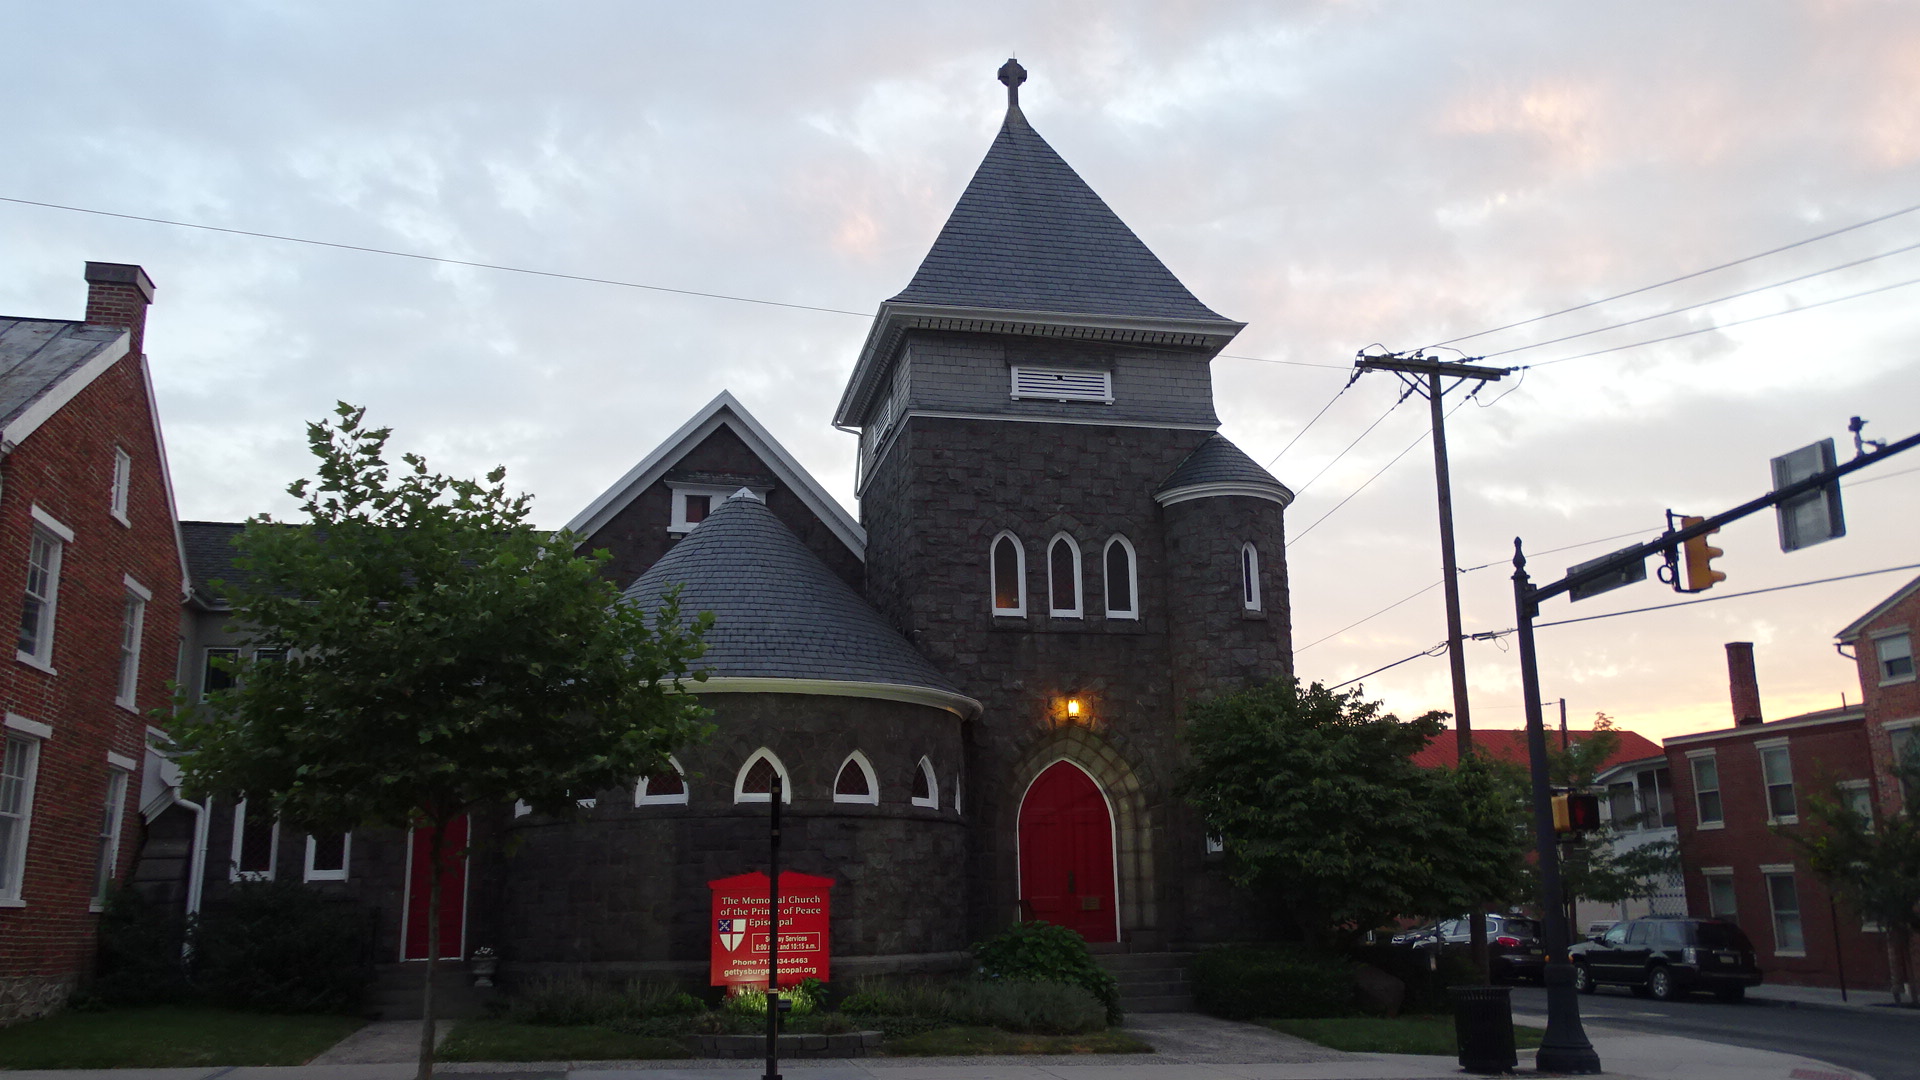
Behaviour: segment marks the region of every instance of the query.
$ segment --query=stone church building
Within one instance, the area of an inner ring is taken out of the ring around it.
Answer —
[[[651,606],[676,586],[685,612],[714,612],[702,694],[718,734],[675,755],[674,771],[598,797],[572,822],[507,810],[473,821],[473,854],[448,891],[442,956],[493,947],[509,969],[704,974],[711,935],[707,881],[765,867],[769,779],[780,776],[786,804],[785,867],[831,878],[834,974],[958,967],[968,944],[1019,918],[1069,925],[1103,950],[1150,952],[1269,936],[1268,916],[1230,886],[1200,822],[1177,797],[1182,709],[1193,698],[1291,673],[1284,513],[1293,493],[1218,433],[1209,362],[1243,327],[1198,300],[1031,126],[1017,103],[1024,71],[1009,61],[1005,123],[908,286],[880,305],[831,422],[859,434],[856,522],[730,394],[722,394],[569,523],[605,550],[628,602]],[[424,958],[424,872],[405,837],[305,837],[215,803],[201,860],[208,903],[239,879],[278,875],[349,893],[377,909],[382,960]],[[213,577],[230,535],[207,523],[186,523],[187,545]],[[207,638],[199,649],[246,647]]]

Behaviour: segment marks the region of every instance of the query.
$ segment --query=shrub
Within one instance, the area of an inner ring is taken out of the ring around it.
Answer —
[[[191,995],[185,959],[187,925],[184,916],[152,902],[130,887],[121,887],[110,893],[99,921],[96,977],[86,989],[86,1000],[108,1006],[178,1003]]]
[[[1195,957],[1189,974],[1195,1005],[1200,1011],[1228,1019],[1334,1017],[1354,1012],[1354,980],[1350,964],[1340,959],[1311,954],[1297,947],[1251,947],[1231,946],[1209,949]]]
[[[1039,982],[1016,979],[863,980],[840,1007],[843,1014],[874,1019],[885,1031],[911,1033],[939,1026],[990,1026],[1013,1032],[1039,1034],[1083,1034],[1103,1030],[1106,1025],[1106,1007],[1082,987],[1060,982]]]
[[[549,1026],[606,1025],[615,1021],[659,1019],[696,1015],[706,1011],[705,1004],[673,983],[661,980],[634,979],[620,985],[576,975],[540,976],[528,981],[507,999],[504,1008],[505,1018],[516,1023]]]
[[[1478,977],[1467,958],[1459,953],[1443,953],[1435,964],[1429,950],[1382,944],[1358,947],[1354,952],[1355,959],[1378,968],[1399,979],[1406,986],[1406,996],[1402,1005],[1402,1013],[1451,1013],[1453,1008],[1448,989],[1454,985],[1468,985],[1478,982]]]
[[[1117,980],[1095,963],[1083,937],[1069,929],[1042,921],[1016,922],[990,940],[973,945],[973,952],[980,965],[981,974],[987,978],[1060,983],[1081,987],[1104,1006],[1108,1023],[1119,1023],[1122,1017]]]
[[[791,1002],[788,1016],[803,1016],[813,1013],[824,996],[826,985],[816,979],[808,978],[793,987],[780,988],[780,995]],[[764,1017],[767,1007],[767,993],[764,988],[743,984],[726,1000],[725,1007],[730,1012]]]
[[[274,1012],[352,1012],[361,1005],[371,974],[368,919],[361,909],[292,882],[239,884],[226,899],[205,908],[194,931],[194,979],[211,1002],[229,1007]]]

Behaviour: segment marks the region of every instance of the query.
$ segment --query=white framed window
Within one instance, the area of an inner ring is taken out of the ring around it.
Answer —
[[[124,708],[137,711],[138,675],[146,607],[152,596],[151,592],[130,576],[122,576],[126,591],[123,607],[123,623],[120,645],[119,666],[115,702]]]
[[[1875,636],[1872,642],[1875,652],[1879,686],[1913,681],[1916,676],[1911,637],[1908,631],[1902,630]]]
[[[1774,937],[1774,956],[1805,956],[1805,945],[1799,899],[1794,872],[1790,865],[1761,867],[1766,884],[1772,914]]]
[[[109,767],[101,826],[99,833],[96,866],[96,878],[90,907],[96,911],[102,909],[115,879],[120,837],[129,772],[119,767]]]
[[[1243,606],[1248,611],[1263,611],[1262,593],[1260,579],[1260,559],[1258,549],[1254,543],[1246,542],[1241,549],[1242,592]]]
[[[204,701],[211,692],[228,689],[236,683],[232,672],[224,669],[215,663],[216,660],[237,661],[241,650],[233,647],[211,647],[204,650],[204,658],[202,670],[200,700]]]
[[[1139,619],[1139,604],[1136,557],[1130,541],[1123,535],[1115,534],[1107,543],[1103,554],[1106,616],[1111,619]]]
[[[1704,868],[1703,873],[1706,883],[1709,915],[1718,918],[1737,923],[1738,908],[1732,868],[1728,867]]]
[[[130,527],[129,510],[129,501],[131,470],[131,457],[124,449],[116,446],[111,489],[110,513],[121,524]]]
[[[306,839],[303,881],[346,881],[349,877],[350,853],[352,833],[348,831],[322,834],[307,834]]]
[[[742,490],[747,490],[755,500],[765,503],[767,489],[753,488],[669,484],[672,494],[671,518],[668,531],[674,534],[686,534],[702,522],[727,499]]]
[[[1221,835],[1209,833],[1205,835],[1204,854],[1211,856],[1223,855],[1225,851],[1224,839]]]
[[[278,857],[279,824],[277,820],[264,814],[248,815],[248,800],[241,799],[235,806],[230,853],[230,881],[273,881]]]
[[[1862,821],[1867,832],[1875,831],[1876,814],[1872,796],[1871,781],[1864,779],[1841,781],[1836,785],[1842,806],[1849,810]]]
[[[963,813],[963,805],[964,787],[962,773],[956,771],[953,793],[954,795],[952,808],[956,815]]]
[[[1012,365],[1010,395],[1013,400],[1042,400],[1068,402],[1093,402],[1111,405],[1113,401],[1111,371],[1098,369],[1059,368]]]
[[[1702,829],[1715,829],[1724,827],[1724,814],[1717,768],[1717,755],[1714,750],[1689,752],[1688,757],[1693,783],[1697,815],[1697,828]]]
[[[1049,612],[1051,616],[1078,618],[1082,616],[1081,592],[1081,556],[1078,544],[1071,536],[1061,532],[1050,541],[1048,550]]]
[[[788,771],[772,751],[763,747],[752,754],[737,774],[734,789],[734,803],[770,803],[772,781],[777,776],[782,785],[782,804],[791,804],[793,796],[793,788]]]
[[[1760,760],[1763,781],[1766,790],[1769,824],[1796,824],[1798,820],[1790,753],[1786,738],[1755,744]]]
[[[634,806],[653,805],[686,805],[689,799],[684,770],[676,758],[669,756],[667,762],[669,768],[665,771],[640,777],[636,786]]]
[[[845,759],[837,772],[833,792],[833,801],[837,803],[877,805],[879,801],[877,778],[871,764],[862,752],[855,750]]]
[[[1911,762],[1920,763],[1920,717],[1884,722],[1883,727],[1889,736],[1890,767],[1900,786],[1902,807],[1908,805],[1915,796],[1920,794],[1909,790],[1906,778],[1900,771],[1904,763]]]
[[[72,531],[35,505],[30,509],[34,523],[30,531],[28,561],[17,655],[19,660],[51,672],[55,623],[64,545],[73,541]]]
[[[1024,616],[1026,612],[1026,574],[1024,546],[1012,532],[1003,531],[994,538],[990,545],[991,601],[993,614],[999,616]]]
[[[937,780],[929,758],[923,756],[915,767],[911,791],[911,802],[913,806],[938,809],[939,803]]]
[[[36,783],[39,753],[42,741],[51,735],[51,728],[9,713],[5,716],[4,751],[0,753],[0,906],[23,906],[22,889]]]

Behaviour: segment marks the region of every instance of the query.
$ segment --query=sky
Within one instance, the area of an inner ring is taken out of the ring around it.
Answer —
[[[303,425],[349,400],[444,472],[473,475],[503,463],[546,525],[561,526],[720,390],[729,389],[849,508],[855,441],[828,424],[876,306],[909,280],[997,130],[1006,98],[993,73],[1012,54],[1030,71],[1021,104],[1032,123],[1205,304],[1249,325],[1212,366],[1223,432],[1299,493],[1287,516],[1298,674],[1331,684],[1364,675],[1445,640],[1426,404],[1381,372],[1348,383],[1356,351],[1450,345],[1493,366],[1533,365],[1447,407],[1466,632],[1512,628],[1511,553],[1522,537],[1537,580],[1661,531],[1666,511],[1711,514],[1766,492],[1770,458],[1830,436],[1850,458],[1849,416],[1888,441],[1920,430],[1919,287],[1920,185],[1920,5],[1842,0],[1653,3],[645,3],[181,2],[162,5],[7,5],[0,37],[20,44],[0,71],[7,129],[0,197],[626,283],[607,285],[0,202],[0,314],[79,319],[85,260],[141,263],[159,285],[146,339],[181,515],[210,521],[290,511],[285,485],[308,470]],[[1730,723],[1723,643],[1752,640],[1768,718],[1859,700],[1859,678],[1832,635],[1916,574],[1912,569],[1725,600],[1730,594],[1920,563],[1920,453],[1871,465],[1845,488],[1846,538],[1783,555],[1770,513],[1729,526],[1716,539],[1728,579],[1693,605],[1539,630],[1542,691],[1581,727],[1600,712],[1655,739]],[[1475,727],[1520,727],[1518,661],[1508,634],[1466,646]],[[1445,659],[1435,655],[1372,674],[1361,685],[1403,716],[1452,706]],[[1652,581],[1575,603],[1547,601],[1542,623],[1687,600]],[[1619,295],[1797,243],[1675,284]]]

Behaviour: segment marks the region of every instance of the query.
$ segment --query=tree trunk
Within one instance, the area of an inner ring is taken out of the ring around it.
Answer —
[[[428,828],[428,871],[427,958],[422,997],[421,1039],[416,1080],[432,1080],[435,1044],[434,979],[437,965],[440,928],[441,866],[443,831],[439,824],[430,824]]]

